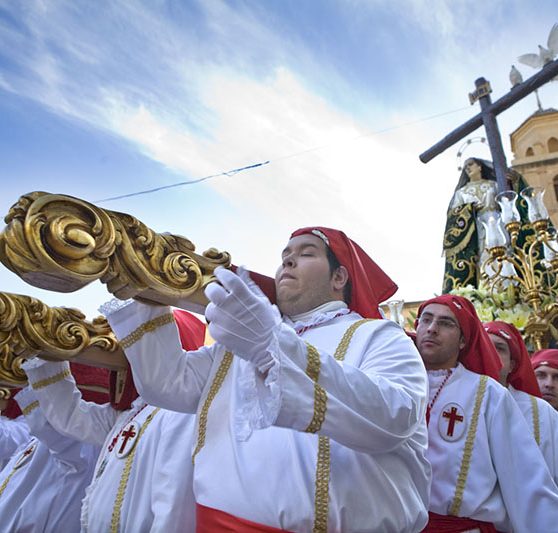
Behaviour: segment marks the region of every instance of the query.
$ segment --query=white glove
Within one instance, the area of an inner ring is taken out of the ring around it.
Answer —
[[[263,293],[256,294],[256,290],[251,287],[238,275],[223,268],[215,269],[215,275],[220,283],[212,283],[205,288],[205,293],[210,302],[206,309],[205,316],[209,323],[209,332],[214,339],[236,355],[255,364],[259,368],[264,365],[270,357],[267,350],[273,338],[274,330],[281,324],[281,319],[278,309],[270,303]],[[243,278],[249,277],[247,273],[241,269],[240,273]]]

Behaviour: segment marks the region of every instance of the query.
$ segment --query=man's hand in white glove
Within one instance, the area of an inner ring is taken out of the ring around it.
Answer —
[[[205,288],[205,293],[210,302],[207,307],[205,315],[209,323],[209,332],[214,339],[236,355],[250,361],[260,368],[266,364],[270,357],[266,350],[273,338],[274,329],[281,323],[279,311],[263,294],[257,294],[236,274],[223,268],[215,269],[215,275],[220,283],[212,283]],[[244,277],[248,274],[240,272]]]

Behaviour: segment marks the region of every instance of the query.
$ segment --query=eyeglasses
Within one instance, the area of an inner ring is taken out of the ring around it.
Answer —
[[[429,327],[435,323],[439,329],[446,330],[450,330],[459,329],[459,326],[453,319],[441,317],[436,319],[430,315],[421,315],[418,320],[418,326]]]

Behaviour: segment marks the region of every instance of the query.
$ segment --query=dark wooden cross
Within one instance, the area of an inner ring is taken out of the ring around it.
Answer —
[[[476,88],[474,92],[469,95],[472,104],[479,100],[481,112],[454,130],[440,141],[424,152],[419,157],[422,162],[426,163],[477,129],[484,124],[497,179],[498,191],[502,192],[510,189],[507,177],[507,164],[497,123],[496,116],[558,75],[558,59],[548,63],[537,73],[525,81],[513,87],[511,91],[493,103],[490,97],[491,90],[489,82],[483,78],[477,79],[475,83]]]
[[[136,434],[134,430],[134,426],[135,425],[131,424],[130,425],[126,430],[122,432],[121,436],[123,440],[120,448],[118,453],[122,454],[124,451],[126,447],[128,440],[136,436]]]
[[[448,436],[453,436],[454,431],[456,422],[463,422],[464,419],[463,416],[459,415],[456,407],[452,407],[449,412],[445,411],[442,414],[443,417],[449,419],[447,433]]]

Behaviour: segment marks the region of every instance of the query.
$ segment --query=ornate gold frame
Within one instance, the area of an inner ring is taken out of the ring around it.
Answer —
[[[21,295],[0,292],[0,386],[10,387],[24,385],[26,381],[26,377],[20,366],[23,361],[37,356],[50,360],[60,360],[75,359],[88,364],[119,370],[126,368],[125,356],[104,316],[88,322],[78,309],[59,307],[50,307],[35,298]],[[0,398],[4,395],[0,387]]]
[[[213,279],[213,270],[219,266],[230,267],[230,254],[211,248],[199,255],[191,241],[182,236],[155,232],[135,218],[127,214],[106,210],[74,197],[43,192],[33,192],[23,196],[14,204],[5,218],[6,226],[0,236],[0,260],[4,265],[33,286],[59,292],[72,292],[98,279],[106,285],[109,292],[121,299],[133,298],[160,304],[170,305],[201,313],[207,303],[203,290]]]

